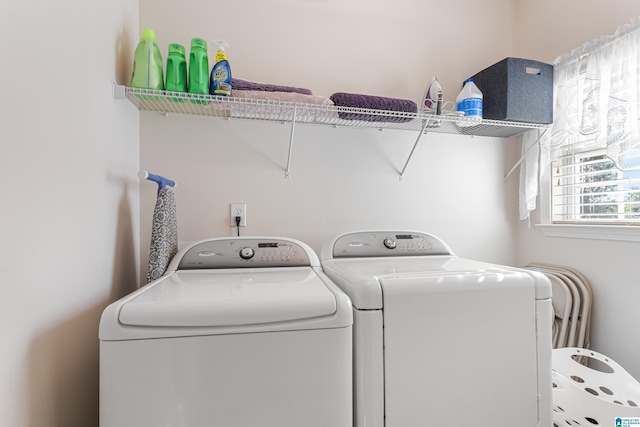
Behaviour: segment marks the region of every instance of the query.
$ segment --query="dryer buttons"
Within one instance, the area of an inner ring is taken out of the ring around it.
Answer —
[[[245,247],[241,249],[239,254],[241,258],[246,260],[250,259],[254,257],[255,253],[254,249],[253,249],[249,247]]]
[[[383,241],[384,246],[389,249],[395,249],[397,246],[397,242],[394,240],[390,238],[385,238]]]

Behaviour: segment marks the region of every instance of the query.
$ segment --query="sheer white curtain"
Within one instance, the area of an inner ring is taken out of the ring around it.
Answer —
[[[623,170],[640,167],[636,160],[640,154],[640,140],[638,104],[640,100],[640,17],[621,27],[612,35],[600,37],[554,60],[554,124],[543,136],[540,130],[529,131],[523,138],[523,160],[520,173],[520,219],[528,219],[531,211],[535,210],[540,181],[555,153],[560,149],[571,147],[583,149],[588,145],[594,148],[606,148],[607,156],[611,158],[619,169]]]

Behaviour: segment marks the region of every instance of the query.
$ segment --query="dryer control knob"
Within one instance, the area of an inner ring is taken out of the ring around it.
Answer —
[[[395,249],[397,246],[397,242],[394,240],[390,238],[385,238],[383,242],[384,246],[389,249]]]
[[[249,247],[246,247],[241,249],[239,254],[241,258],[247,260],[253,258],[253,257],[255,254],[255,250]]]

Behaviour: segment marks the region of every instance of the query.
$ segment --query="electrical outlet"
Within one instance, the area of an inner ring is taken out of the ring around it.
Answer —
[[[246,204],[242,203],[232,203],[230,206],[230,227],[236,227],[237,225],[236,220],[236,216],[240,216],[240,227],[246,227]]]

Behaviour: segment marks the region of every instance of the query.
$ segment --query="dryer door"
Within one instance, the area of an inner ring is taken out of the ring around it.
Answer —
[[[381,279],[384,301],[384,359],[386,427],[466,425],[489,427],[536,426],[538,418],[538,393],[537,378],[535,293],[533,280],[526,274],[498,269],[481,271],[425,273],[418,275]]]

